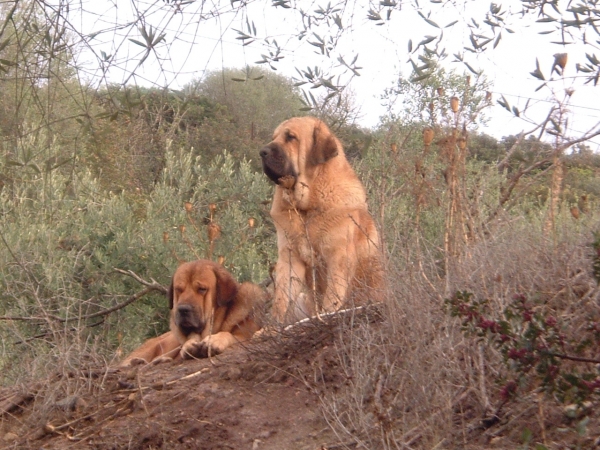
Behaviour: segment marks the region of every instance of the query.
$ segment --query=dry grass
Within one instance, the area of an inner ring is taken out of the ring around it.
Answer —
[[[469,386],[465,377],[463,360],[466,350],[463,345],[463,339],[443,313],[440,295],[417,271],[395,271],[391,278],[403,281],[392,284],[389,301],[385,306],[384,321],[377,326],[365,324],[342,330],[343,338],[336,343],[340,368],[346,376],[348,382],[329,393],[323,403],[323,409],[329,423],[337,432],[343,442],[353,441],[359,448],[395,448],[412,445],[417,442],[424,448],[432,448],[450,434],[453,428],[452,410],[457,401],[461,400]]]
[[[589,218],[587,225],[564,221],[563,226],[553,237],[544,237],[541,228],[518,222],[504,225],[492,236],[483,241],[470,244],[455,262],[450,282],[440,277],[436,262],[431,260],[418,264],[397,264],[389,269],[391,284],[383,321],[376,326],[364,324],[343,329],[336,343],[339,366],[348,382],[327,391],[322,406],[328,422],[348,448],[388,449],[405,448],[455,448],[474,447],[516,448],[524,443],[523,431],[531,430],[531,441],[552,447],[556,444],[575,445],[579,442],[591,442],[598,437],[598,430],[588,429],[583,437],[572,430],[576,426],[564,413],[564,406],[545,396],[534,386],[521,398],[506,405],[500,397],[497,381],[506,374],[500,356],[495,349],[463,335],[457,323],[443,308],[445,290],[467,290],[479,298],[490,300],[491,316],[498,315],[517,292],[536,299],[537,308],[545,308],[561,319],[574,335],[591,314],[600,315],[600,291],[591,273],[590,231],[598,228],[597,219]]]

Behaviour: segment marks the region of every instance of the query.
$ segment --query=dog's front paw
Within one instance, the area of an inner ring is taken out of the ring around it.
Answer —
[[[148,360],[147,362],[144,358],[136,357],[134,357],[130,359],[125,361],[121,364],[121,367],[126,368],[142,365],[148,364]]]
[[[194,340],[187,340],[183,345],[180,352],[180,356],[184,359],[188,359],[205,358],[207,355],[206,347],[204,341]]]
[[[230,339],[227,338],[232,335],[228,333],[218,333],[207,337],[201,342],[204,346],[204,350],[207,357],[210,349],[210,355],[213,356],[217,355],[221,353],[228,347],[231,345]]]
[[[151,363],[152,365],[156,365],[166,363],[172,362],[173,360],[173,358],[169,356],[163,356],[165,355],[155,358]]]
[[[221,332],[216,334],[205,337],[203,340],[190,340],[183,344],[180,354],[182,358],[186,359],[203,358],[210,356],[215,356],[221,353],[235,342],[235,338],[228,332]]]

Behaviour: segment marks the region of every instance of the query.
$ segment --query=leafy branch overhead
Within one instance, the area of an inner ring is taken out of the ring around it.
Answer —
[[[128,40],[133,43],[146,49],[146,52],[139,62],[139,66],[145,61],[152,50],[154,50],[157,45],[165,40],[166,33],[157,34],[153,27],[149,25],[148,29],[145,25],[139,26],[139,31],[144,41],[144,42],[131,38]],[[102,52],[104,57],[104,52]]]
[[[41,36],[39,54],[49,56],[66,50],[94,55],[96,62],[85,69],[93,83],[103,83],[118,73],[123,85],[143,74],[139,73],[153,55],[152,66],[158,68],[163,83],[172,85],[183,71],[189,72],[190,55],[203,55],[212,53],[199,37],[222,43],[239,42],[254,62],[279,71],[294,56],[304,89],[310,90],[317,103],[324,104],[341,95],[347,85],[364,70],[378,70],[371,65],[356,67],[357,50],[353,43],[381,35],[391,46],[408,49],[407,61],[413,65],[415,82],[430,76],[427,60],[439,65],[454,64],[476,76],[482,74],[477,55],[488,54],[493,58],[494,50],[501,47],[506,36],[529,27],[557,48],[550,74],[562,77],[565,72],[567,46],[577,44],[585,49],[585,55],[572,62],[582,83],[597,85],[600,78],[600,60],[597,54],[597,42],[600,36],[600,11],[595,0],[580,0],[573,2],[534,0],[515,2],[501,1],[488,4],[458,1],[454,10],[441,0],[400,2],[395,0],[382,0],[367,4],[338,0],[318,2],[279,0],[264,0],[263,4],[236,0],[210,3],[188,1],[156,2],[128,9],[115,3],[99,14],[87,5],[68,0],[56,8],[33,3],[7,2],[0,31],[0,72],[8,73],[18,62],[5,49],[14,43],[4,31],[15,14],[27,14],[25,10],[35,6],[41,20],[46,20],[55,26],[35,33]],[[301,68],[309,57],[321,72],[317,78]],[[536,69],[530,75],[546,84],[552,82],[535,61]],[[406,45],[398,40],[398,30],[409,30]],[[138,59],[132,60],[130,53],[135,46],[144,49]],[[172,56],[188,54],[179,67]],[[98,17],[97,22],[90,22],[86,17]],[[37,25],[35,19],[31,23],[32,31]]]

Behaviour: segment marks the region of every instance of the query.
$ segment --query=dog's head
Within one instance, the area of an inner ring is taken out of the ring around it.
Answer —
[[[201,335],[210,322],[216,308],[225,307],[234,300],[238,290],[238,285],[233,276],[220,265],[208,260],[198,260],[180,265],[173,276],[168,292],[169,306],[171,310],[171,330],[182,340],[193,333]]]
[[[275,130],[272,141],[260,150],[260,154],[264,172],[271,180],[285,188],[292,188],[300,175],[306,172],[338,155],[340,147],[338,141],[323,122],[313,117],[297,117],[288,120],[279,125]]]

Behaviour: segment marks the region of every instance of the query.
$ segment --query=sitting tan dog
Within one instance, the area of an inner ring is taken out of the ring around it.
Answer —
[[[198,260],[180,265],[173,276],[168,292],[170,314],[170,331],[147,341],[132,353],[120,365],[129,366],[138,364],[167,362],[180,357],[185,359],[205,357],[218,354],[234,344],[248,340],[260,328],[254,318],[254,308],[263,304],[265,300],[265,294],[258,286],[248,282],[239,284],[227,270],[220,265],[208,260]]]
[[[280,322],[287,323],[321,312],[333,312],[350,302],[354,304],[381,300],[384,278],[381,249],[376,225],[368,209],[365,189],[346,158],[342,144],[322,121],[313,117],[295,117],[279,125],[274,132],[272,141],[260,150],[264,173],[276,184],[272,206],[270,213],[277,231],[278,258],[275,270],[275,295],[273,305],[273,316]]]

